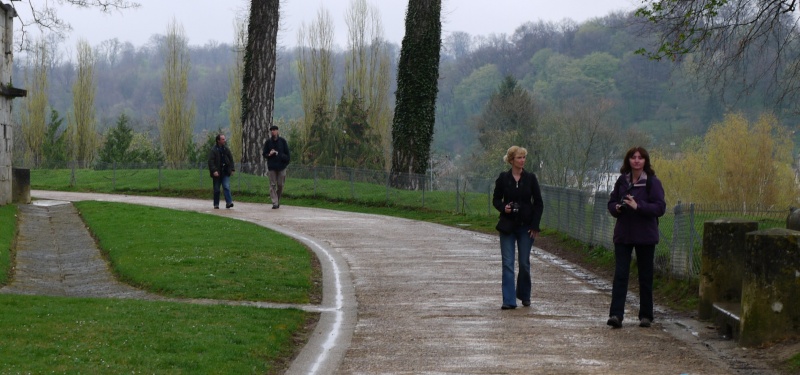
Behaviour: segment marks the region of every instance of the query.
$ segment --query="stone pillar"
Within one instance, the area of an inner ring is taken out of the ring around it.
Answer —
[[[800,335],[800,231],[779,228],[750,232],[746,237],[746,258],[742,288],[742,312],[739,337],[739,344],[743,346],[756,346],[766,343]]]
[[[736,303],[741,301],[742,283],[746,252],[745,243],[746,233],[758,230],[757,222],[738,219],[719,219],[704,222],[703,246],[699,279],[699,319],[708,320],[712,318],[713,304],[717,302]]]
[[[12,152],[13,148],[12,129],[12,99],[20,94],[9,94],[10,89],[13,55],[13,18],[17,15],[10,5],[0,3],[0,45],[3,49],[3,55],[0,59],[0,206],[12,202]]]

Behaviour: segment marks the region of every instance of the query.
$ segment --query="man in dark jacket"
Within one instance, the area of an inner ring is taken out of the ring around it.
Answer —
[[[279,136],[279,127],[273,124],[270,128],[270,136],[265,143],[263,149],[262,156],[267,159],[268,173],[270,184],[270,196],[273,204],[272,208],[275,209],[279,208],[284,185],[286,177],[286,168],[290,161],[290,153],[288,145],[285,139]]]
[[[219,209],[220,191],[220,186],[222,186],[226,203],[226,208],[231,208],[234,206],[230,190],[230,176],[232,176],[235,170],[232,153],[226,145],[226,136],[219,133],[216,137],[216,143],[209,152],[208,163],[209,172],[213,180],[213,204],[215,209]]]

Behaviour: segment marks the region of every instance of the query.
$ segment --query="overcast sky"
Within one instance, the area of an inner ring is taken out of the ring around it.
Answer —
[[[234,36],[234,18],[238,15],[243,15],[249,0],[134,0],[141,4],[141,8],[105,14],[95,9],[88,10],[58,5],[55,1],[51,1],[59,10],[59,16],[71,24],[73,29],[67,44],[73,51],[78,38],[85,38],[93,47],[106,40],[114,38],[140,46],[145,45],[153,34],[166,34],[167,26],[173,18],[183,27],[191,45],[203,45],[210,41],[232,43]],[[556,22],[567,18],[580,22],[596,17],[604,16],[613,11],[630,11],[642,0],[443,0],[443,34],[461,30],[472,35],[488,35],[494,33],[511,34],[518,26],[527,21],[543,20]],[[282,27],[279,33],[279,43],[284,46],[294,46],[297,40],[297,30],[303,23],[310,25],[322,5],[329,10],[335,22],[336,43],[343,48],[346,44],[344,14],[351,0],[281,0]],[[404,19],[407,0],[368,0],[368,3],[377,5],[381,15],[386,39],[399,44],[404,34]],[[23,6],[18,6],[21,17],[25,17]]]

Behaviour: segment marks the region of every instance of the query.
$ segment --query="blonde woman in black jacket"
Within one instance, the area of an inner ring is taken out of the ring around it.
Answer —
[[[508,150],[503,160],[511,165],[511,169],[500,174],[496,181],[493,196],[493,205],[500,213],[500,219],[497,228],[499,232],[502,261],[502,289],[503,301],[501,310],[516,309],[518,298],[524,306],[531,306],[531,288],[530,255],[534,240],[540,231],[539,225],[543,211],[543,205],[541,192],[536,175],[524,170],[527,153],[527,149],[513,145]],[[519,272],[515,284],[514,279],[515,247],[519,261]]]

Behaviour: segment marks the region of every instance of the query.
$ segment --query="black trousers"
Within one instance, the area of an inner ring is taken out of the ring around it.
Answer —
[[[627,295],[629,280],[631,259],[633,251],[635,250],[639,278],[640,302],[639,319],[646,318],[653,321],[653,284],[654,262],[655,245],[647,245],[615,244],[615,255],[616,265],[613,283],[612,295],[612,299],[609,316],[617,316],[620,320],[624,320],[624,307]]]

